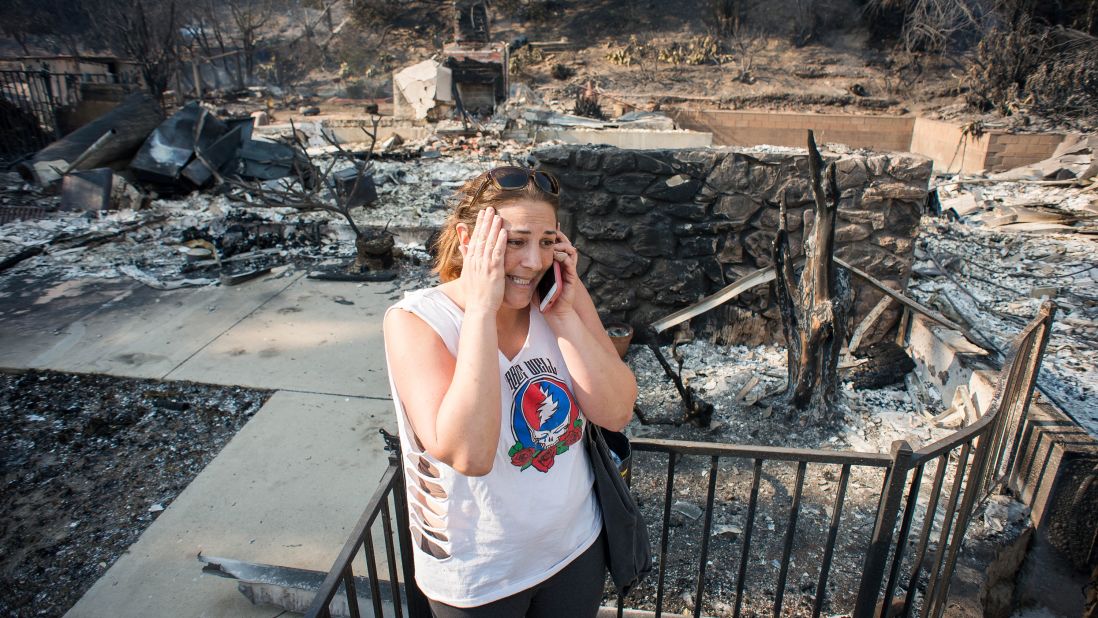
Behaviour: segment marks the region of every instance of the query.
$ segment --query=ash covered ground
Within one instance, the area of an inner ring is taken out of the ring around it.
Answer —
[[[7,616],[59,616],[69,609],[140,535],[260,408],[270,393],[255,389],[38,371],[0,373],[0,509],[4,514],[0,529],[0,614]]]
[[[836,420],[828,426],[806,425],[784,414],[770,396],[785,387],[785,349],[780,346],[723,346],[696,339],[677,348],[660,347],[665,359],[682,358],[681,376],[714,410],[712,423],[705,429],[683,422],[684,404],[649,347],[632,345],[626,359],[638,378],[640,408],[647,423],[636,417],[625,431],[635,437],[887,454],[895,440],[905,440],[914,450],[950,436],[956,430],[935,424],[932,417],[948,407],[933,396],[916,402],[924,394],[907,390],[902,384],[875,389],[858,389],[844,381],[836,396]],[[734,616],[735,602],[747,529],[754,460],[722,457],[716,468],[712,529],[705,568],[703,615]],[[762,463],[757,505],[751,530],[740,609],[744,615],[769,615],[776,601],[785,540],[789,530],[798,472],[795,464],[770,460]],[[696,602],[705,508],[710,484],[710,457],[686,456],[677,459],[670,509],[663,605],[667,613],[693,613]],[[835,500],[843,485],[840,465],[813,464],[806,466],[783,595],[782,615],[812,616]],[[854,606],[862,575],[862,566],[885,481],[885,469],[853,466],[847,483],[822,609],[825,615],[844,615]],[[1015,538],[1028,522],[1028,508],[1007,495],[996,495],[976,506],[965,543],[997,548]],[[645,515],[654,549],[659,552],[668,462],[665,454],[634,452],[632,488]],[[914,530],[919,530],[926,518],[937,462],[927,465],[914,511]],[[629,596],[628,607],[655,610],[658,582],[654,573]],[[910,589],[905,574],[898,585],[895,598],[910,597],[917,613],[928,585],[925,571]],[[933,556],[945,516],[939,503],[925,556]],[[902,573],[911,573],[918,535],[911,535],[906,549]],[[955,480],[957,457],[950,457],[943,479],[947,490]],[[603,600],[610,605],[616,598],[609,587]]]
[[[805,426],[779,412],[767,397],[785,385],[785,349],[779,346],[720,346],[699,340],[678,346],[684,381],[693,386],[705,401],[714,405],[713,421],[707,429],[680,423],[684,412],[682,400],[649,348],[633,345],[626,359],[639,380],[639,406],[648,424],[635,418],[627,430],[632,436],[696,441],[881,453],[888,453],[894,440],[907,440],[914,449],[950,435],[954,430],[939,427],[921,414],[903,385],[867,390],[844,383],[837,396],[837,421],[830,426]],[[753,459],[721,458],[716,477],[713,528],[706,571],[703,614],[723,616],[732,614],[748,514],[753,472]],[[667,571],[664,594],[665,612],[693,611],[710,468],[709,457],[684,457],[677,462],[669,527]],[[774,604],[797,473],[797,465],[770,460],[764,463],[745,579],[743,611],[766,613]],[[835,498],[841,478],[841,465],[810,465],[806,470],[784,598],[783,615],[811,615]],[[883,469],[853,467],[848,485],[824,605],[826,612],[852,608],[861,578],[861,566],[884,480]],[[632,486],[646,516],[654,546],[659,547],[667,464],[666,456],[637,452]],[[656,576],[646,580],[630,598],[630,607],[655,608]],[[920,515],[926,512],[928,484],[917,508]],[[924,401],[927,410],[940,410],[940,402]],[[673,359],[671,347],[662,347],[664,358]]]

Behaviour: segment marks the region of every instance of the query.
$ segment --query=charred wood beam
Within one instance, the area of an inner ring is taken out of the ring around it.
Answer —
[[[708,427],[712,419],[714,406],[698,397],[691,387],[684,384],[679,373],[674,370],[662,353],[654,335],[648,338],[648,345],[663,369],[675,386],[683,401],[686,409],[682,422],[692,422],[701,427]]]
[[[38,255],[45,251],[45,245],[34,245],[23,249],[15,254],[8,257],[0,261],[0,272],[3,272],[25,260]]]
[[[775,270],[770,267],[764,267],[745,276],[715,293],[702,299],[696,303],[651,324],[657,334],[733,299],[743,292],[754,287],[775,280]]]
[[[109,129],[86,149],[61,172],[63,176],[75,170],[79,169],[82,164],[104,150],[109,143],[117,136],[117,130],[113,129]]]
[[[776,271],[774,267],[764,267],[745,276],[714,294],[704,298],[692,305],[669,315],[651,324],[655,332],[659,333],[719,306],[733,299],[746,290],[776,280]],[[887,297],[941,325],[966,334],[967,329],[926,306],[887,286],[878,279],[837,257],[833,259],[837,264],[880,291]],[[976,336],[969,339],[975,342]]]
[[[941,314],[897,291],[892,289],[876,278],[839,258],[835,258],[836,263],[848,270],[854,275],[870,284],[886,295],[912,310],[945,327],[960,332],[971,342],[976,343],[984,338],[975,337],[967,328],[947,318]]]
[[[850,356],[854,356],[861,344],[861,340],[865,334],[877,321],[888,307],[895,300],[884,294],[879,301],[854,330],[847,345],[847,351]]]

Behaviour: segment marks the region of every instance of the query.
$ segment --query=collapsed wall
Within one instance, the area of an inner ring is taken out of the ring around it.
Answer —
[[[580,272],[605,320],[631,323],[641,334],[651,322],[685,307],[757,269],[771,264],[772,243],[777,233],[780,197],[785,197],[793,256],[802,258],[804,231],[812,228],[813,206],[806,154],[740,152],[733,149],[625,150],[604,146],[560,145],[541,148],[532,153],[540,168],[559,176],[562,186],[561,227],[580,251]],[[911,273],[915,239],[928,190],[931,160],[906,153],[837,156],[824,153],[825,161],[837,161],[837,179],[842,195],[836,232],[836,255],[897,289],[905,288]],[[781,341],[780,316],[767,287],[759,286],[689,322],[695,331],[718,342],[756,344]],[[883,295],[855,277],[855,325],[873,309]],[[893,303],[862,340],[868,345],[893,332],[901,311]]]

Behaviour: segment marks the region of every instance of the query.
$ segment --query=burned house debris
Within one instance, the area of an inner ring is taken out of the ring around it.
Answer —
[[[977,331],[996,336],[996,347],[1035,311],[1039,299],[998,301],[987,295],[993,284],[969,290],[984,308],[1014,316],[991,328],[980,323],[980,310],[941,290],[953,281],[988,279],[967,263],[992,264],[1027,247],[994,237],[987,254],[957,262],[967,229],[998,208],[1021,219],[1043,211],[1032,197],[1027,205],[1005,199],[1024,191],[1064,192],[1075,220],[1060,216],[1081,240],[1089,224],[1082,185],[1018,185],[1006,192],[994,184],[946,184],[923,157],[824,148],[819,161],[803,150],[718,148],[633,150],[605,146],[552,144],[536,147],[498,134],[444,134],[393,139],[387,151],[379,147],[380,119],[345,127],[316,123],[256,126],[252,117],[221,116],[193,103],[157,123],[139,147],[128,169],[60,170],[59,197],[40,196],[75,209],[0,227],[0,240],[10,256],[36,246],[36,252],[4,265],[9,274],[61,268],[71,277],[125,277],[162,291],[188,286],[244,286],[300,268],[323,280],[424,277],[425,240],[446,214],[445,199],[461,181],[497,162],[531,159],[560,178],[568,196],[561,208],[562,225],[581,252],[581,273],[605,319],[632,325],[639,337],[626,358],[643,379],[636,436],[692,439],[691,430],[715,440],[790,445],[783,413],[772,402],[795,382],[781,369],[792,365],[776,344],[783,339],[782,304],[766,287],[783,263],[799,266],[822,227],[813,170],[821,172],[823,205],[834,209],[834,256],[839,267],[850,270],[851,298],[847,332],[831,360],[840,373],[830,399],[837,412],[831,426],[806,421],[795,444],[803,448],[832,447],[880,454],[900,439],[916,450],[979,422],[991,401],[973,384],[934,396],[917,392],[926,372],[942,372],[937,359],[914,353],[921,374],[877,391],[853,387],[847,370],[877,356],[872,347],[893,341],[906,329],[920,333],[955,324],[966,359],[993,354]],[[1071,267],[1074,297],[1031,283],[1058,298],[1071,321],[1058,320],[1049,345],[1055,352],[1038,382],[1072,414],[1086,416],[1069,398],[1088,393],[1087,371],[1060,338],[1066,326],[1080,342],[1091,336],[1093,278],[1084,245],[1069,248],[1043,256]],[[827,528],[823,497],[841,478],[808,468],[806,499],[814,502],[796,525]],[[871,489],[883,481],[863,471],[849,478],[851,518],[872,521]],[[784,562],[769,540],[769,526],[780,527],[780,504],[760,505],[756,540],[768,561]],[[860,570],[834,568],[831,607],[854,603]],[[744,538],[747,528],[743,516],[724,512],[714,524],[714,549]],[[701,520],[706,504],[676,498],[670,509],[683,531]],[[151,195],[122,206],[107,174]],[[669,532],[675,555],[695,556],[700,549],[679,532]],[[703,470],[683,467],[680,480],[705,495]],[[1034,502],[1032,508],[1048,521],[1063,522],[1068,512]],[[997,283],[1014,289],[1035,278],[1019,272]],[[797,545],[791,559],[798,566],[818,560]],[[750,582],[743,595],[746,603],[767,604]],[[797,586],[815,590],[814,574],[797,571]],[[693,398],[693,419],[682,418],[682,397]],[[933,194],[941,217],[922,218]],[[44,190],[9,175],[8,187]],[[694,309],[700,300],[727,296],[704,311]],[[680,575],[688,564],[675,557],[667,566]],[[797,480],[782,472],[776,478],[792,489]],[[680,594],[672,607],[694,606]],[[662,491],[641,480],[637,491]],[[735,581],[720,579],[720,589],[735,588]],[[1058,545],[1074,544],[1076,536],[1062,536]],[[360,141],[334,138],[356,132]],[[803,298],[790,284],[791,300]]]
[[[434,285],[429,254],[456,187],[494,165],[527,165],[551,172],[562,182],[560,224],[580,253],[580,274],[640,390],[628,431],[637,448],[633,483],[660,547],[660,572],[621,603],[631,609],[706,615],[872,615],[878,605],[934,615],[949,605],[991,614],[1022,598],[1046,555],[1075,577],[1094,569],[1098,450],[1098,272],[1094,258],[1098,181],[1094,135],[962,124],[891,108],[871,78],[843,84],[848,67],[809,48],[813,61],[792,75],[841,92],[839,107],[773,93],[750,41],[633,42],[588,49],[568,39],[533,41],[481,1],[456,0],[432,40],[401,56],[381,29],[375,63],[325,67],[310,84],[287,85],[285,56],[257,56],[256,83],[222,91],[203,85],[202,68],[189,87],[157,99],[111,83],[111,109],[82,106],[83,126],[70,133],[26,105],[31,81],[0,97],[0,136],[18,136],[18,148],[0,154],[13,171],[0,174],[0,313],[4,362],[19,371],[40,367],[276,389],[271,407],[245,406],[258,420],[215,469],[218,486],[160,495],[137,510],[160,544],[170,537],[170,569],[149,569],[143,561],[164,547],[97,559],[83,574],[85,588],[109,572],[74,617],[132,602],[112,594],[160,578],[193,601],[244,602],[227,581],[197,576],[196,555],[205,573],[233,578],[248,600],[319,615],[354,612],[347,604],[421,611],[408,561],[397,458],[387,461],[377,434],[391,414],[378,340],[382,314],[403,291]],[[107,439],[127,426],[156,432],[191,413],[214,425],[226,417],[167,391],[131,411],[89,419],[74,399],[56,413],[24,406],[18,390],[59,379],[30,372],[15,379],[1,411],[45,453],[56,438],[69,459],[76,435]],[[313,15],[295,48],[341,54],[336,33],[360,27],[362,3],[336,3]],[[261,472],[293,507],[257,508],[246,486],[273,450],[281,459]],[[273,537],[254,532],[289,511],[304,513],[320,504],[327,510],[304,532],[296,521]],[[631,63],[632,77],[668,92],[634,92],[604,76],[609,57]],[[60,544],[81,536],[87,517],[55,522]],[[696,67],[715,91],[682,89]],[[15,436],[13,480],[31,448]],[[572,11],[555,3],[522,3],[518,11]],[[37,459],[48,471],[91,465]],[[140,325],[120,333],[111,320]],[[43,327],[54,310],[65,322]],[[282,479],[282,464],[302,474]]]
[[[393,73],[394,115],[402,118],[442,120],[456,114],[465,121],[470,115],[483,118],[491,116],[496,112],[496,107],[509,96],[509,45],[491,41],[488,24],[487,5],[480,1],[457,0],[453,4],[454,40],[443,47],[440,60],[426,60]]]
[[[125,161],[132,157],[151,131],[163,120],[163,114],[158,104],[149,96],[142,94],[133,94],[126,98],[116,107],[99,118],[41,149],[28,161],[18,164],[17,169],[24,179],[45,187],[55,182],[65,173],[74,170],[84,170],[107,166],[117,161]]]
[[[680,393],[695,399],[695,423],[712,439],[782,444],[769,427],[787,427],[772,400],[793,383],[781,368],[782,313],[766,286],[774,277],[776,239],[788,237],[788,255],[799,268],[818,222],[811,168],[828,169],[824,198],[836,208],[834,255],[843,268],[851,267],[852,315],[846,323],[852,337],[835,360],[841,372],[869,356],[869,347],[896,339],[898,329],[917,322],[903,308],[921,304],[915,313],[972,331],[973,310],[951,311],[921,293],[927,279],[976,274],[940,259],[942,251],[926,243],[949,242],[935,226],[961,226],[947,217],[971,217],[977,209],[958,214],[960,185],[937,184],[943,218],[920,221],[934,179],[930,162],[917,156],[823,149],[822,164],[811,164],[804,151],[775,148],[742,149],[626,150],[605,146],[552,144],[532,149],[536,164],[557,174],[569,196],[561,210],[562,224],[581,252],[582,274],[605,318],[632,325],[653,347],[634,346],[627,359],[644,378],[638,411],[650,424],[635,427],[635,436],[691,437],[679,411],[683,404],[662,375],[673,373]],[[72,276],[124,276],[164,291],[182,286],[249,285],[255,276],[282,276],[288,268],[301,268],[324,279],[342,279],[348,264],[403,278],[401,255],[426,262],[422,244],[445,215],[444,198],[461,182],[493,162],[523,158],[531,146],[498,136],[438,136],[409,140],[383,154],[375,142],[379,123],[358,128],[362,142],[338,141],[323,124],[255,127],[252,121],[223,120],[204,107],[190,104],[158,125],[133,161],[132,185],[158,194],[145,209],[120,210],[113,196],[104,199],[104,179],[72,171],[60,181],[74,196],[95,197],[94,216],[51,226],[42,220],[8,224],[0,240],[12,246],[30,241],[42,255],[6,267],[21,272],[63,264]],[[977,421],[988,403],[981,395],[959,396],[961,415],[944,416],[955,395],[912,395],[917,387],[907,385],[866,392],[839,381],[831,401],[838,411],[834,434],[810,423],[803,428],[804,448],[822,444],[871,452],[885,450],[894,438],[925,446]],[[731,288],[734,298],[663,328],[670,316]],[[719,522],[722,543],[743,537],[744,522],[730,516]],[[687,525],[704,506],[680,499],[671,511]],[[978,211],[996,206],[994,185],[972,184],[982,190]],[[1062,255],[1095,286],[1081,252]],[[855,588],[858,572],[836,568],[833,581]],[[654,331],[675,329],[678,343],[669,349]],[[833,488],[837,479],[808,474],[811,482]],[[1022,319],[1034,306],[1030,302],[1008,310]],[[1031,185],[1044,191],[1075,191],[1080,187]],[[823,524],[822,516],[805,515],[799,526]],[[857,475],[855,487],[866,488],[878,481]],[[920,371],[934,371],[933,361],[919,357]],[[276,131],[286,137],[280,143],[263,138]],[[1071,327],[1089,337],[1085,321]],[[759,511],[776,520],[774,506]],[[838,593],[833,603],[854,601]],[[1093,311],[1084,301],[1074,311]],[[971,334],[978,349],[987,342]]]
[[[487,3],[479,0],[454,0],[453,10],[454,20],[454,41],[442,48],[442,64],[451,70],[452,86],[458,113],[485,116],[493,116],[497,105],[507,98],[509,90],[509,54],[512,50],[510,45],[492,41],[490,29]]]

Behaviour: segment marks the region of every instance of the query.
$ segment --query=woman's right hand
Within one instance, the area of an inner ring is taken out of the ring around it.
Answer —
[[[503,226],[503,218],[496,213],[495,209],[489,207],[480,211],[468,243],[461,246],[460,250],[463,257],[462,270],[459,278],[463,291],[466,312],[477,309],[493,313],[498,312],[503,300],[505,281],[504,259],[507,243],[507,233]]]

